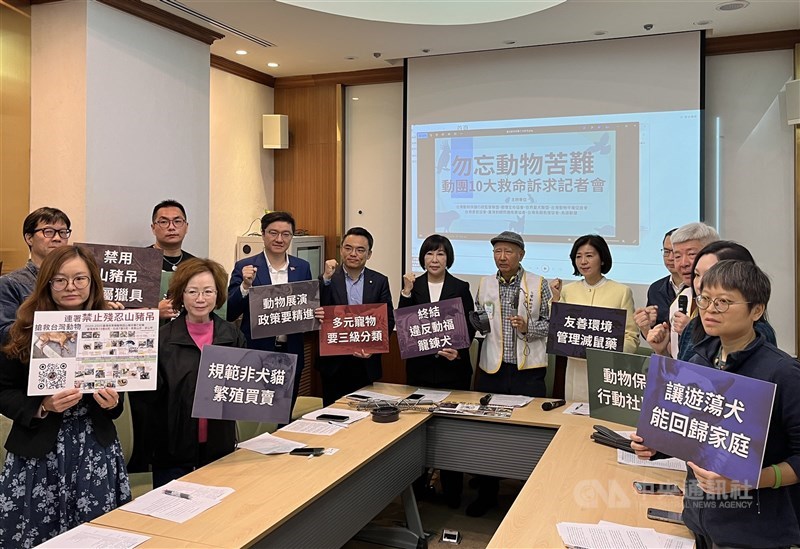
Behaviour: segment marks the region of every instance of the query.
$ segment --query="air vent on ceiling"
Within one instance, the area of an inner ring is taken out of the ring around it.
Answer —
[[[721,11],[733,11],[745,8],[749,6],[750,2],[746,0],[734,0],[722,3],[716,6],[716,10]]]
[[[163,3],[175,9],[190,15],[208,23],[218,28],[265,47],[274,47],[275,45],[265,40],[235,28],[199,12],[175,0],[159,0]]]

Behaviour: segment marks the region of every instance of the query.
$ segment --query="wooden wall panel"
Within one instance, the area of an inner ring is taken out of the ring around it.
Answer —
[[[22,237],[21,231],[24,218],[29,213],[30,199],[29,185],[30,175],[31,107],[30,99],[31,87],[31,35],[30,8],[19,1],[12,4],[0,3],[0,88],[2,92],[0,96],[0,262],[4,273],[23,267],[28,257],[28,249]]]
[[[299,228],[308,230],[310,234],[324,235],[326,239],[326,258],[336,257],[337,243],[342,230],[338,225],[342,206],[340,184],[337,170],[340,163],[338,156],[338,134],[337,107],[338,99],[337,86],[333,84],[285,89],[275,88],[275,113],[287,115],[289,126],[289,149],[274,151],[274,209],[290,211],[294,215]]]

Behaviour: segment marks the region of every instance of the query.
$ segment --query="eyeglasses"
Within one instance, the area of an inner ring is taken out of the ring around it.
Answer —
[[[91,280],[89,276],[84,275],[80,275],[70,279],[63,277],[54,277],[49,282],[53,290],[58,291],[62,291],[66,289],[70,282],[71,282],[76,289],[83,289],[89,286]]]
[[[265,232],[270,238],[275,239],[279,236],[286,240],[290,239],[295,235],[289,231],[285,231],[281,232],[276,230],[270,230]]]
[[[186,224],[186,220],[182,218],[176,218],[171,220],[164,218],[160,218],[155,221],[157,225],[163,229],[169,228],[170,224],[174,225],[177,228],[181,228]]]
[[[663,249],[661,250],[664,257],[670,256],[674,253],[672,249],[665,248],[661,248]]]
[[[364,247],[354,247],[347,245],[342,247],[343,252],[344,250],[345,255],[349,255],[354,252],[359,256],[362,256],[366,254],[368,250]]]
[[[185,290],[183,294],[191,299],[197,300],[200,295],[207,299],[211,299],[217,294],[217,290],[208,288],[201,291],[194,289]]]
[[[35,229],[32,233],[41,232],[45,238],[53,238],[57,232],[59,236],[64,239],[68,239],[72,233],[72,229],[58,229],[58,230],[51,228],[41,228],[39,229]]]
[[[722,313],[726,312],[729,309],[730,305],[737,304],[749,304],[752,302],[737,302],[722,298],[718,298],[712,299],[704,295],[700,295],[695,298],[698,307],[703,310],[708,309],[712,304],[717,312]]]

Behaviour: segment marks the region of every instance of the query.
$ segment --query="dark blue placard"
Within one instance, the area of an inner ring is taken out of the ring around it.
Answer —
[[[763,459],[775,391],[775,384],[654,354],[651,359],[637,431],[648,447],[694,463],[703,468],[752,486],[757,486]]]
[[[462,302],[460,298],[453,298],[433,303],[429,303],[395,309],[394,317],[396,322],[399,350],[402,359],[433,354],[444,348],[463,349],[469,347],[470,343]]]
[[[558,302],[552,302],[547,344],[547,353],[556,355],[581,358],[586,358],[586,348],[614,351],[623,351],[627,310],[581,305]]]
[[[213,419],[242,420],[265,422],[288,423],[291,415],[291,402],[297,357],[293,354],[280,353],[211,345],[205,345],[202,351],[192,413],[192,417]]]

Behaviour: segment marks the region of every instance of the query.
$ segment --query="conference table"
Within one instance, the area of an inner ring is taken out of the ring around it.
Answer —
[[[563,413],[564,408],[543,412],[538,399],[505,418],[434,414],[429,411],[403,411],[395,423],[376,423],[366,418],[330,436],[280,432],[282,437],[312,445],[338,449],[335,453],[312,458],[287,455],[264,455],[241,449],[182,478],[189,482],[234,488],[234,492],[216,506],[181,524],[118,509],[93,520],[92,524],[154,536],[150,548],[174,539],[176,546],[221,547],[339,547],[353,537],[401,547],[425,546],[424,535],[411,485],[426,466],[527,481],[490,543],[489,547],[564,547],[555,523],[611,521],[641,527],[651,527],[662,533],[691,537],[684,526],[651,521],[645,517],[648,506],[680,512],[683,498],[672,496],[638,495],[633,489],[633,480],[683,485],[684,473],[660,469],[625,466],[616,463],[616,450],[596,444],[588,438],[597,423],[619,430],[633,430],[626,426]],[[399,495],[403,496],[408,527],[387,532],[365,526]],[[378,383],[368,389],[398,396],[409,396],[416,387]],[[446,400],[476,403],[483,394],[455,391]]]

